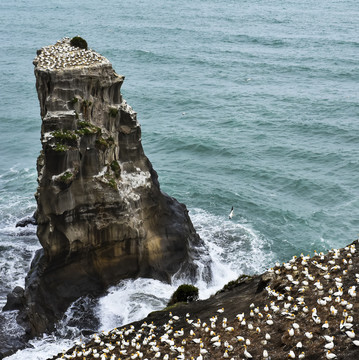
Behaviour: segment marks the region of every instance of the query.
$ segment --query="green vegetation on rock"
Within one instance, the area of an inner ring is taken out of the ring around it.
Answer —
[[[113,145],[114,141],[112,137],[110,137],[106,139],[104,137],[100,136],[96,139],[96,144],[100,149],[105,150],[108,148],[112,145]]]
[[[86,40],[79,36],[74,36],[70,41],[70,45],[74,47],[76,47],[87,50],[88,46]]]
[[[92,102],[88,100],[84,100],[83,99],[82,104],[84,107],[88,107],[92,105]]]
[[[117,184],[115,178],[114,178],[109,174],[107,173],[105,176],[105,177],[107,180],[110,186],[116,190],[117,190]]]
[[[69,150],[69,147],[67,145],[61,144],[56,144],[56,145],[53,149],[57,152],[65,152]]]
[[[56,139],[64,141],[72,141],[77,140],[77,136],[73,131],[67,130],[56,130],[52,132],[52,134]]]
[[[120,177],[121,170],[119,165],[117,161],[115,160],[113,161],[112,161],[110,165],[111,169],[114,173],[117,179],[118,178]]]
[[[228,282],[223,288],[216,292],[216,295],[223,292],[230,290],[240,285],[241,283],[249,281],[253,279],[253,277],[249,275],[244,274],[240,276],[239,277],[239,278],[235,280]]]
[[[70,100],[70,102],[73,106],[74,105],[78,102],[78,98],[75,96],[74,98]]]
[[[97,127],[86,121],[79,121],[78,124],[78,130],[76,130],[76,132],[77,134],[82,136],[82,135],[101,134],[101,128]]]
[[[78,137],[73,131],[69,130],[56,130],[51,133],[55,140],[56,140],[56,144],[54,150],[60,152],[67,151],[69,148],[69,146],[75,146],[77,141]]]
[[[174,305],[175,304],[179,302],[189,302],[196,301],[198,298],[198,289],[196,286],[187,284],[183,284],[178,287],[171,297],[170,302],[169,300],[168,306]]]
[[[72,172],[68,171],[66,171],[59,179],[61,182],[66,183],[72,180],[74,176],[74,174]]]
[[[109,115],[114,118],[116,117],[118,113],[118,109],[116,108],[111,107],[109,110]]]
[[[101,148],[105,149],[109,147],[109,145],[106,139],[105,139],[101,136],[97,139],[96,140],[96,145]]]

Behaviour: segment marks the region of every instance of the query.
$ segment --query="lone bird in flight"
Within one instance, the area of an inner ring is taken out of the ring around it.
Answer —
[[[234,214],[234,212],[233,205],[229,214],[229,219],[233,219],[232,218]]]

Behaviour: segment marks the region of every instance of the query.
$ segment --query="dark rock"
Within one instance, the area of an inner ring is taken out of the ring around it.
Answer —
[[[135,113],[122,97],[120,89],[125,77],[116,74],[108,60],[91,50],[75,50],[69,47],[69,40],[65,39],[50,47],[42,49],[34,61],[36,81],[42,120],[41,138],[42,148],[37,164],[39,186],[35,196],[37,201],[37,234],[43,249],[36,256],[26,278],[25,295],[26,303],[17,319],[31,337],[53,329],[54,325],[71,303],[82,296],[102,294],[108,287],[125,278],[150,277],[169,282],[174,274],[181,273],[191,277],[196,276],[197,267],[195,263],[203,251],[203,243],[194,229],[185,206],[160,190],[157,174],[144,153],[141,142],[141,129]],[[76,58],[77,64],[65,59],[66,54]]]
[[[37,219],[36,221],[37,211],[35,211],[33,215],[29,217],[26,217],[20,220],[16,223],[16,227],[26,227],[28,225],[37,225]]]
[[[21,286],[16,286],[13,290],[12,292],[7,295],[7,302],[5,306],[3,307],[3,311],[18,310],[22,309],[23,308],[25,303],[24,290]]]
[[[1,343],[0,350],[0,359],[2,359],[9,356],[13,354],[17,351],[21,349],[23,349],[30,346],[31,345],[27,344],[26,339],[15,338],[7,336],[3,338],[2,337],[4,336],[0,336],[0,345]]]

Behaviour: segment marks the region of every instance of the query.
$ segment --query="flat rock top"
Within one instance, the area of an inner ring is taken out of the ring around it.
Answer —
[[[37,56],[33,62],[37,68],[45,70],[62,70],[76,68],[92,67],[111,63],[103,56],[91,49],[86,50],[76,47],[70,46],[70,38],[64,38],[58,41],[53,45],[46,46],[39,50]]]

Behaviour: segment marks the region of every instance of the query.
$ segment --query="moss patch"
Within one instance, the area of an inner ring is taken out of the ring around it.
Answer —
[[[85,100],[82,101],[82,105],[85,107],[88,107],[92,105],[92,102],[88,100],[83,99]]]
[[[74,105],[78,102],[78,98],[76,97],[74,97],[74,98],[70,100],[70,102],[73,106]]]
[[[104,151],[105,150],[111,146],[114,142],[112,137],[110,137],[106,139],[101,136],[100,136],[96,139],[96,143],[97,147]]]
[[[121,170],[119,165],[117,161],[115,160],[113,161],[112,161],[110,165],[111,169],[114,173],[116,178],[119,178],[121,173]]]
[[[68,130],[56,130],[51,133],[54,138],[56,143],[55,147],[55,151],[67,151],[69,147],[74,146],[76,146],[78,137],[75,133],[75,132]]]
[[[67,145],[61,144],[56,144],[56,145],[53,149],[55,150],[53,151],[60,152],[65,152],[69,150],[69,147]]]
[[[78,124],[78,130],[76,130],[76,134],[80,135],[81,136],[85,135],[98,134],[100,135],[102,133],[101,128],[97,127],[86,121],[79,121]]]
[[[52,135],[58,140],[60,140],[64,142],[69,141],[71,142],[77,140],[77,136],[73,131],[67,130],[56,130],[52,132]]]
[[[111,175],[107,173],[105,176],[105,177],[107,180],[109,185],[116,190],[117,190],[117,184],[115,178],[111,176]]]
[[[96,140],[96,144],[98,147],[103,149],[104,150],[109,147],[109,145],[107,141],[101,136],[97,139]]]
[[[222,289],[216,292],[216,295],[223,292],[230,290],[240,285],[241,283],[249,281],[253,279],[253,277],[249,275],[243,274],[238,279],[231,281],[225,285]]]
[[[70,182],[73,179],[74,175],[72,172],[68,171],[66,171],[59,179],[61,182],[66,183]]]
[[[181,284],[173,294],[168,304],[168,306],[170,306],[175,304],[179,302],[189,302],[196,301],[198,298],[198,289],[196,286],[187,284],[183,284],[182,286]]]
[[[116,117],[118,113],[118,109],[116,108],[111,107],[109,110],[109,115],[114,118]]]
[[[88,46],[86,40],[79,36],[74,36],[70,41],[70,45],[74,47],[76,47],[87,50]]]

